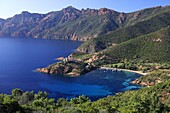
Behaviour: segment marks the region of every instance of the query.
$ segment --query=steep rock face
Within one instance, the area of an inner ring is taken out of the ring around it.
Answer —
[[[98,15],[102,15],[109,14],[111,15],[112,14],[116,16],[120,15],[119,14],[119,13],[113,10],[111,10],[106,8],[102,8],[98,10]]]
[[[46,38],[53,39],[74,40],[76,40],[85,41],[98,36],[98,35],[106,33],[111,30],[115,30],[115,29],[119,28],[115,20],[116,18],[112,16],[115,16],[119,14],[119,13],[109,9],[104,8],[99,10],[91,9],[85,9],[79,10],[71,6],[65,8],[60,11],[51,12],[46,14],[42,14],[30,13],[26,11],[25,11],[20,14],[14,16],[14,17],[6,19],[5,21],[0,21],[0,36],[22,37]]]
[[[63,16],[61,20],[63,23],[69,20],[69,21],[74,20],[80,16],[81,12],[80,10],[73,8],[75,7],[70,6],[66,8],[65,8],[62,10],[63,14]]]
[[[0,32],[0,36],[5,36],[20,37],[26,37],[28,32],[38,24],[41,19],[45,17],[45,15],[39,14],[35,14],[37,13],[32,14],[26,11],[24,11],[19,15],[15,15],[14,17],[10,18],[9,18],[1,23],[2,28]]]
[[[108,13],[104,13],[107,15],[99,15],[99,10],[92,9],[88,9],[84,10],[85,9],[79,10],[74,8],[70,6],[71,7],[64,8],[63,10],[55,12],[52,12],[37,26],[29,32],[30,36],[38,38],[39,37],[47,38],[56,39],[73,40],[86,41],[92,38],[94,38],[101,34],[107,33],[107,32],[118,28],[119,27],[112,17],[109,16]],[[42,30],[38,29],[40,28],[44,28]],[[48,17],[48,21],[47,19]]]

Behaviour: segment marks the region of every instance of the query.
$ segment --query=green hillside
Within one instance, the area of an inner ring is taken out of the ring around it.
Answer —
[[[113,45],[114,44],[118,44],[125,41],[129,40],[133,38],[156,31],[162,28],[166,27],[170,25],[170,12],[164,12],[152,17],[147,20],[139,22],[134,25],[126,27],[124,27],[114,31],[107,34],[94,39],[92,39],[82,44],[78,49],[78,51],[91,53],[92,52],[96,52]]]
[[[151,62],[170,62],[170,27],[167,27],[152,33],[135,38],[119,44],[116,46],[110,47],[101,52],[103,56],[104,55],[105,55],[111,58],[121,59],[125,59],[132,60],[135,56],[143,60],[148,60]]]

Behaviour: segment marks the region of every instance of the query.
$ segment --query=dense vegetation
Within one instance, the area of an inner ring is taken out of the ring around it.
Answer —
[[[45,92],[38,92],[36,95],[33,91],[31,92],[24,92],[19,89],[16,89],[12,90],[12,94],[11,95],[1,94],[0,97],[0,109],[1,113],[12,113],[10,112],[16,113],[14,112],[21,113],[33,113],[31,112],[38,113],[91,113],[118,113],[116,112],[125,113],[137,113],[135,112],[142,113],[166,113],[170,112],[170,78],[166,79],[162,79],[162,82],[154,86],[143,88],[139,90],[133,91],[128,91],[123,93],[119,93],[114,96],[109,96],[98,100],[93,102],[91,102],[89,98],[85,96],[81,96],[73,98],[69,100],[62,98],[58,99],[57,101],[53,99],[49,99],[47,93]],[[153,76],[159,76],[160,78],[160,72],[155,72],[150,75]],[[167,73],[163,72],[161,72],[165,74],[163,75],[168,77]],[[148,76],[145,77],[149,77],[149,74]]]
[[[163,28],[154,32],[137,37],[123,42],[118,44],[113,44],[105,49],[101,50],[100,51],[96,53],[92,53],[76,52],[72,54],[75,58],[79,59],[85,62],[89,62],[90,59],[92,64],[98,67],[103,66],[118,68],[135,70],[139,70],[144,72],[148,71],[152,71],[156,69],[170,69],[170,26]]]
[[[170,62],[170,28],[168,27],[163,29],[162,29],[153,33],[141,36],[134,39],[129,40],[116,46],[111,47],[103,51],[102,52],[101,54],[105,55],[111,58],[121,59],[126,59],[124,58],[131,60],[135,57],[141,60],[145,60],[144,61],[148,60],[151,62]]]
[[[164,12],[157,15],[153,16],[147,20],[141,21],[131,26],[123,27],[117,30],[111,32],[107,34],[94,39],[92,39],[82,44],[78,49],[79,51],[86,52],[86,53],[97,52],[113,45],[115,46],[115,44],[119,44],[123,42],[127,41],[131,39],[137,38],[137,37],[151,33],[161,29],[170,25],[170,12],[168,11],[169,12]]]

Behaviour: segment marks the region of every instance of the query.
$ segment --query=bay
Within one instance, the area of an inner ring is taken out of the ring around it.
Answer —
[[[79,77],[74,78],[61,76],[62,75],[49,75],[35,72],[34,69],[41,67],[45,67],[51,64],[56,62],[55,58],[63,56],[65,57],[74,52],[77,47],[81,44],[81,42],[75,41],[50,40],[41,39],[22,38],[0,38],[0,93],[10,94],[12,89],[16,88],[20,88],[24,91],[30,91],[34,90],[34,92],[43,91],[47,91],[50,97],[57,99],[62,97],[65,98],[70,98],[75,97],[79,95],[85,95],[89,97],[93,100],[99,99],[99,98],[108,96],[109,95],[113,95],[119,92],[130,90],[135,90],[141,88],[140,86],[130,84],[131,81],[139,77],[141,75],[137,74],[128,72],[108,70],[99,69],[91,72]]]

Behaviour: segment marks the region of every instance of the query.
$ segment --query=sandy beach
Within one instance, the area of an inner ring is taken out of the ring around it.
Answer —
[[[108,69],[120,71],[124,71],[136,73],[141,75],[145,75],[144,76],[148,74],[149,73],[144,73],[140,71],[137,71],[125,69],[119,69],[115,68],[103,67],[99,68],[102,69]]]

